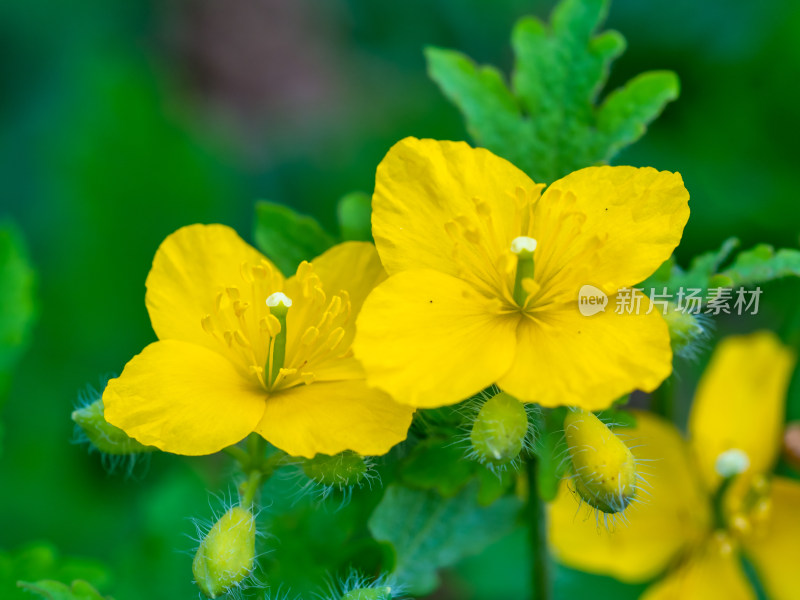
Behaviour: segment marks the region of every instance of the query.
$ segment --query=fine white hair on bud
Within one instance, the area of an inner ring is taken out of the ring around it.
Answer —
[[[276,307],[282,304],[284,306],[288,308],[292,306],[292,300],[282,292],[277,292],[272,294],[266,299],[266,303],[268,307]]]
[[[521,252],[533,253],[537,246],[537,241],[533,238],[525,236],[521,236],[514,239],[511,243],[511,252],[516,255],[523,253]]]
[[[715,463],[715,470],[722,478],[729,478],[740,474],[746,471],[750,465],[750,460],[747,454],[742,450],[734,448],[721,453],[718,456]]]

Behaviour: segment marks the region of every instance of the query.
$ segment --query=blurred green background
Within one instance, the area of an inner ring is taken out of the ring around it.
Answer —
[[[225,491],[230,468],[225,460],[157,456],[133,478],[106,474],[97,456],[74,444],[70,414],[87,382],[97,386],[104,375],[119,372],[127,360],[154,338],[143,303],[145,278],[155,250],[163,237],[183,225],[198,222],[226,222],[251,241],[255,199],[279,201],[314,216],[333,231],[336,199],[353,190],[372,191],[375,167],[391,144],[405,135],[466,140],[462,119],[425,74],[424,45],[450,47],[509,71],[512,58],[508,38],[513,22],[525,13],[546,17],[553,3],[515,0],[412,0],[404,2],[283,0],[194,0],[178,1],[76,0],[70,3],[5,0],[0,5],[0,219],[12,219],[21,229],[39,279],[39,318],[29,348],[14,373],[0,417],[5,430],[0,457],[0,550],[16,550],[33,541],[47,540],[63,554],[97,559],[109,569],[101,589],[121,600],[197,597],[190,573],[193,525],[185,517],[209,515],[207,491]],[[682,79],[682,94],[653,125],[645,138],[619,156],[617,162],[680,171],[692,196],[692,216],[678,255],[683,261],[735,234],[747,248],[758,242],[797,247],[800,222],[796,179],[800,57],[800,4],[783,1],[616,0],[606,26],[623,32],[630,45],[611,75],[609,90],[645,69],[673,69]],[[518,598],[525,590],[524,538],[511,537],[447,576],[450,598]],[[769,327],[798,343],[797,280],[765,285],[760,316],[719,324],[720,332]],[[285,541],[275,556],[305,556],[284,574],[291,584],[316,560],[296,541]],[[571,598],[586,581],[562,570],[558,597]],[[612,580],[590,578],[598,591],[619,592]],[[687,367],[681,385],[690,391],[698,368]],[[790,414],[800,419],[800,395],[795,384]],[[324,539],[315,541],[315,552],[325,552]]]

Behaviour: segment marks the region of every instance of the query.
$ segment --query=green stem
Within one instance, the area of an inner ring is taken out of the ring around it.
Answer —
[[[254,505],[257,493],[261,486],[264,475],[260,470],[256,469],[251,471],[247,480],[243,485],[243,490],[241,502],[241,506],[249,509]]]
[[[536,457],[531,457],[527,463],[529,485],[528,486],[528,503],[529,541],[531,549],[532,567],[531,571],[532,577],[532,600],[550,600],[550,578],[549,557],[547,533],[547,517],[546,504],[539,495],[537,483],[539,466]]]
[[[242,465],[246,464],[250,459],[250,455],[245,450],[238,446],[231,446],[223,449],[223,452],[227,454],[235,459]]]

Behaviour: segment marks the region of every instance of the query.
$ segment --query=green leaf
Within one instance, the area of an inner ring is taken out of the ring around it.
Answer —
[[[110,597],[101,595],[92,585],[85,581],[79,580],[73,581],[70,586],[60,582],[51,580],[44,580],[33,583],[21,581],[18,583],[19,587],[34,593],[48,600],[114,600]]]
[[[751,286],[777,279],[791,276],[800,277],[800,250],[792,249],[782,249],[775,251],[771,245],[761,244],[750,250],[741,252],[730,267],[720,274],[729,278],[734,286]]]
[[[340,230],[341,238],[346,241],[372,241],[371,222],[371,197],[363,192],[352,192],[340,198],[337,208],[337,214]]]
[[[765,244],[758,245],[753,248],[739,253],[727,268],[721,268],[739,244],[739,240],[732,237],[723,243],[720,249],[702,254],[693,259],[689,269],[685,271],[676,265],[673,258],[664,263],[654,274],[639,286],[646,291],[653,287],[659,294],[665,286],[673,297],[680,290],[700,289],[702,297],[706,297],[709,289],[723,287],[731,288],[751,287],[777,279],[788,277],[800,277],[800,249],[780,249],[776,251],[772,246]]]
[[[27,253],[21,232],[12,223],[0,223],[0,396],[2,396],[10,378],[10,374],[30,340],[32,327],[37,313],[36,300],[36,278]]]
[[[51,544],[37,543],[28,545],[12,553],[0,551],[0,597],[4,600],[23,600],[32,598],[29,593],[17,585],[17,581],[34,582],[40,583],[44,580],[63,581],[88,581],[95,586],[106,586],[109,580],[109,573],[103,565],[95,561],[69,557],[64,559]]]
[[[532,17],[521,19],[514,28],[512,39],[516,60],[510,90],[496,68],[476,66],[470,59],[456,52],[434,48],[427,49],[428,73],[445,94],[463,113],[470,134],[475,142],[510,160],[538,182],[549,183],[579,168],[609,161],[623,148],[639,139],[668,102],[678,98],[679,81],[673,72],[659,71],[643,73],[611,93],[598,105],[598,97],[607,80],[610,64],[624,51],[625,39],[616,32],[595,33],[607,14],[608,0],[563,0],[553,11],[550,27]]]
[[[335,244],[335,239],[321,228],[318,222],[311,217],[298,214],[288,207],[267,201],[261,201],[256,204],[256,221],[254,237],[257,246],[287,276],[294,274],[297,267],[303,260],[311,260]]]
[[[466,460],[464,450],[449,439],[427,439],[416,445],[411,453],[402,465],[401,478],[407,485],[426,490],[434,489],[445,497],[453,496],[466,485],[469,480],[475,473],[479,465],[473,461]]]
[[[390,544],[395,554],[394,575],[408,586],[408,591],[413,595],[423,595],[435,589],[438,582],[437,569],[455,564],[462,558],[477,553],[512,530],[521,506],[520,500],[507,496],[487,507],[478,504],[478,485],[473,482],[451,498],[444,498],[434,491],[413,490],[394,483],[388,487],[382,500],[369,520],[369,527],[374,539]]]

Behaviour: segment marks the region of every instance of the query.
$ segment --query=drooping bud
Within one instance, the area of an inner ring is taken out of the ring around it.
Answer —
[[[350,487],[361,484],[369,475],[370,466],[363,456],[351,451],[347,451],[331,456],[319,454],[313,458],[304,460],[302,464],[302,468],[307,477],[324,486]]]
[[[565,435],[574,473],[575,488],[582,499],[595,508],[605,513],[615,513],[623,511],[631,502],[635,494],[637,481],[635,460],[629,448],[601,421],[592,413],[579,409],[573,409],[567,415],[564,423]]]
[[[392,600],[392,588],[388,586],[381,586],[383,587],[371,588],[363,588],[349,591],[342,596],[341,600]]]
[[[502,466],[508,464],[518,457],[523,447],[528,430],[528,420],[526,411],[522,402],[504,392],[500,392],[486,401],[480,410],[472,427],[470,438],[474,452],[482,463],[494,466]]]
[[[691,358],[695,356],[699,345],[709,337],[709,321],[701,314],[693,314],[685,310],[679,310],[675,304],[669,302],[663,316],[667,324],[673,353],[677,356],[685,358]]]
[[[193,572],[196,584],[208,598],[215,598],[238,586],[252,573],[255,562],[255,549],[256,529],[255,520],[250,511],[240,506],[234,506],[219,519],[203,539],[193,561]]]
[[[157,449],[151,446],[145,446],[129,436],[123,431],[105,420],[104,415],[104,405],[102,399],[100,398],[81,408],[74,410],[71,416],[72,420],[77,424],[90,443],[103,453],[111,455],[124,455],[151,452]]]

